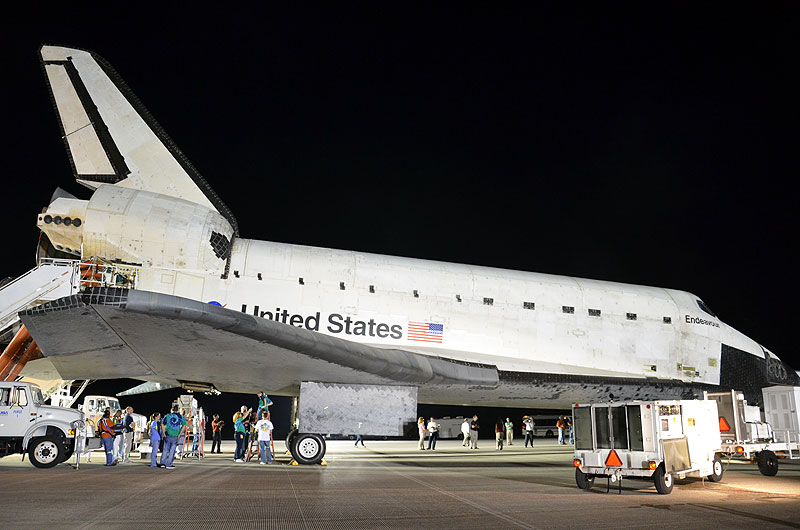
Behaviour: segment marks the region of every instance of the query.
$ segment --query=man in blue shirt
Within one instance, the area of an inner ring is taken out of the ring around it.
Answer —
[[[161,466],[167,469],[175,469],[173,462],[179,437],[183,435],[188,421],[178,412],[180,406],[174,405],[171,412],[165,416],[162,422],[164,429],[164,445],[161,460]]]

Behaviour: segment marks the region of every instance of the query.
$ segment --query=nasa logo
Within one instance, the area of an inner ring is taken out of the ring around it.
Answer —
[[[208,304],[211,305],[219,307],[223,307],[222,304],[217,301],[211,300],[213,301],[209,301]]]

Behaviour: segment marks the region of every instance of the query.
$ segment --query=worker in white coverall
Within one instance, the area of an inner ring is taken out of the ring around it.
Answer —
[[[461,431],[463,435],[463,441],[462,446],[467,447],[469,446],[470,434],[470,422],[469,418],[465,418],[461,425]]]

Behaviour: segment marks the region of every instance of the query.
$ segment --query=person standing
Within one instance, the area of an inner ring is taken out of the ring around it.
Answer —
[[[258,392],[258,402],[257,417],[259,420],[262,416],[263,412],[269,412],[269,406],[273,404],[267,395],[263,392]]]
[[[158,467],[157,456],[160,443],[162,437],[161,434],[161,426],[160,422],[161,418],[161,414],[157,412],[152,415],[150,425],[150,436],[151,458],[151,462],[150,467]]]
[[[261,465],[271,464],[273,461],[270,444],[271,444],[271,432],[275,426],[268,420],[268,412],[265,410],[262,414],[261,419],[256,423],[255,428],[258,435],[258,443],[260,462]]]
[[[132,449],[132,445],[135,427],[135,423],[132,414],[134,409],[130,406],[126,407],[126,413],[123,420],[123,428],[122,459],[123,463],[131,463],[130,456]]]
[[[470,422],[469,418],[465,418],[461,425],[461,430],[463,437],[462,447],[468,447],[470,442]]]
[[[528,448],[528,442],[533,449],[534,443],[533,437],[535,423],[532,417],[526,416],[523,420],[525,435],[525,447]]]
[[[110,411],[105,410],[98,426],[102,442],[106,455],[106,466],[110,466],[117,465],[114,456],[114,446],[115,430],[110,415]]]
[[[183,436],[185,432],[187,421],[179,412],[179,405],[174,405],[171,412],[164,417],[162,423],[164,431],[164,444],[161,459],[161,466],[167,469],[175,469],[173,463],[178,442],[179,437]]]
[[[569,440],[569,444],[574,445],[574,429],[571,416],[566,418],[566,423],[568,434]]]
[[[558,422],[557,420],[556,426],[558,430],[558,444],[564,445],[564,435],[566,424],[563,417],[559,417]]]
[[[496,449],[501,450],[503,449],[504,438],[504,434],[505,428],[503,420],[500,417],[495,424],[496,445]]]
[[[505,425],[504,423],[506,435],[506,441],[509,446],[513,444],[513,429],[514,425],[510,418],[506,418]]]
[[[418,420],[419,442],[418,446],[419,450],[425,450],[425,445],[424,445],[427,434],[424,417],[420,417]]]
[[[211,454],[215,453],[214,449],[216,445],[217,454],[221,453],[221,430],[224,425],[224,421],[219,419],[219,414],[214,414],[212,424],[212,441]]]
[[[122,414],[122,410],[116,410],[112,417],[115,432],[119,435],[114,438],[114,455],[115,461],[122,461],[123,457],[124,442],[124,438],[121,434],[123,427]]]
[[[245,417],[249,415],[252,409],[247,409],[243,406],[244,411],[234,415],[234,425],[235,433],[236,449],[234,461],[238,463],[244,463],[244,455],[246,448],[246,443],[245,439],[246,435],[246,428],[244,422]]]
[[[428,450],[435,450],[436,441],[438,437],[439,425],[432,416],[428,422],[427,429],[429,437],[428,446]]]
[[[479,429],[478,416],[474,415],[472,420],[470,423],[470,447],[473,449],[478,449],[477,445],[478,441],[478,433]]]

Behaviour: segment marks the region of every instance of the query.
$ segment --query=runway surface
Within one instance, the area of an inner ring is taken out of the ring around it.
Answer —
[[[494,449],[494,440],[482,440],[478,450],[464,449],[457,441],[439,440],[436,451],[418,451],[414,441],[366,441],[366,448],[356,448],[348,441],[328,441],[327,466],[289,466],[289,457],[279,454],[284,444],[275,442],[279,453],[276,465],[232,462],[233,442],[223,444],[224,454],[177,461],[175,470],[149,468],[143,460],[106,469],[102,452],[93,453],[92,461],[74,469],[74,458],[52,469],[36,469],[18,455],[0,459],[0,528],[242,528],[417,528],[516,528],[539,529],[589,528],[596,529],[643,528],[734,529],[800,528],[800,463],[781,462],[777,477],[763,477],[754,465],[731,463],[720,484],[696,479],[677,480],[671,495],[658,495],[650,482],[624,480],[621,494],[606,492],[606,483],[598,480],[590,491],[576,489],[571,447],[540,439],[533,450],[516,444],[501,452]]]

